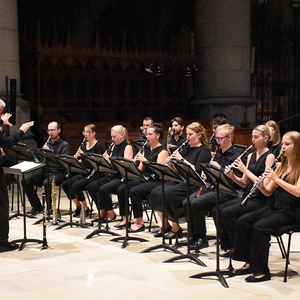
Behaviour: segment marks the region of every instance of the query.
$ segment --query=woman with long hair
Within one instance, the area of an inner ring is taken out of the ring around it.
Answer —
[[[281,159],[275,170],[268,168],[263,175],[265,179],[259,187],[260,191],[267,196],[272,196],[269,206],[260,210],[249,213],[239,218],[237,222],[237,234],[234,249],[235,249],[233,259],[245,262],[244,266],[239,270],[244,270],[243,274],[251,273],[253,274],[245,278],[246,282],[259,282],[271,279],[268,263],[269,252],[271,235],[280,227],[287,225],[299,224],[300,220],[300,170],[299,166],[300,162],[300,133],[296,131],[291,131],[284,134],[282,141],[282,150],[284,153]]]

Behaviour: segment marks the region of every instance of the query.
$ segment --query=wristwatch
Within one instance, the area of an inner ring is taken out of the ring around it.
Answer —
[[[186,160],[183,158],[181,158],[180,161],[183,162]]]

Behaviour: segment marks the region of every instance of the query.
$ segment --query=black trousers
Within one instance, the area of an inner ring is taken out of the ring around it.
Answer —
[[[47,169],[43,169],[36,173],[29,174],[29,175],[22,179],[22,184],[24,191],[27,196],[30,203],[32,207],[39,208],[43,207],[37,193],[35,186],[44,186],[46,198],[47,209],[51,209],[51,186],[54,175],[55,177],[55,184],[60,185],[65,179],[65,173],[62,171],[50,171],[48,175]]]
[[[89,183],[90,184],[92,181],[96,180],[95,176],[88,178],[86,175],[82,174],[76,174],[71,177],[71,179],[67,178],[62,184],[62,188],[70,200],[77,198],[78,201],[85,201],[85,197],[83,191]],[[71,191],[70,188],[70,182],[71,184]]]
[[[223,203],[228,202],[236,197],[220,192],[219,195],[219,199],[217,199],[217,191],[212,191],[203,194],[199,197],[195,197],[195,193],[190,196],[191,210],[191,230],[192,236],[196,236],[198,237],[205,238],[207,233],[206,224],[206,214],[213,209],[216,205],[216,201],[219,200],[219,205]]]
[[[266,199],[250,198],[244,209],[240,204],[243,199],[237,198],[222,204],[219,207],[219,236],[221,244],[221,248],[225,251],[234,247],[236,236],[236,223],[238,219],[243,215],[250,212],[258,210],[266,206]]]
[[[8,195],[7,184],[1,167],[0,174],[0,246],[4,245],[6,244],[8,240],[9,228],[9,199]]]
[[[271,236],[279,227],[287,225],[299,224],[300,221],[299,210],[282,209],[274,211],[268,207],[255,211],[251,212],[240,217],[237,222],[236,239],[234,247],[235,250],[233,259],[249,263],[251,272],[258,273],[269,274],[270,272],[268,265],[269,249]]]
[[[143,216],[143,208],[142,204],[143,200],[147,199],[154,188],[161,185],[161,181],[160,180],[156,181],[150,181],[152,180],[145,182],[141,183],[134,187],[130,189],[129,196],[130,196],[133,214],[135,218],[139,218]]]

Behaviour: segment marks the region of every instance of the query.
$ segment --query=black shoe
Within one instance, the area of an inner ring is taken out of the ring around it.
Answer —
[[[74,212],[73,215],[73,217],[79,217],[80,215],[81,207],[77,207]]]
[[[53,216],[53,210],[51,209],[47,209],[47,217],[50,218],[51,216],[52,214]]]
[[[157,238],[160,237],[162,237],[162,227],[159,232],[155,233],[153,236]],[[168,233],[171,229],[173,227],[169,226],[168,228],[164,230],[164,233]]]
[[[252,275],[245,278],[245,281],[251,283],[261,282],[270,280],[271,278],[272,277],[268,274],[265,274],[265,275],[259,278],[253,277]]]
[[[43,212],[43,208],[41,207],[32,207],[31,211],[30,211],[26,213],[33,216],[39,213],[42,213]]]
[[[19,249],[19,246],[17,244],[8,242],[3,245],[0,245],[0,253],[3,252],[11,251]]]
[[[145,231],[145,225],[142,225],[141,227],[135,230],[134,230],[130,228],[129,231],[129,232],[134,233]]]
[[[182,236],[182,228],[180,228],[180,229],[175,232],[174,233],[171,229],[169,232],[169,234],[165,235],[166,240],[167,239],[171,239],[182,238],[183,234]]]
[[[118,229],[122,229],[126,228],[126,223],[124,224],[120,224],[113,226]],[[131,224],[131,222],[128,222],[128,228],[130,228]]]
[[[195,243],[190,246],[190,249],[193,250],[197,250],[209,247],[209,244],[207,239],[206,238],[202,239],[204,238],[198,238],[195,242]]]
[[[229,258],[233,256],[233,252],[234,251],[230,250],[224,253],[219,255],[220,257]]]
[[[236,275],[245,275],[250,273],[250,272],[249,268],[245,269],[241,268],[241,269],[234,270],[233,273]]]

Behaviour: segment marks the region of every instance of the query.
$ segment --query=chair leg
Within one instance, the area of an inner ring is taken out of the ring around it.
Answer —
[[[288,266],[290,262],[289,260],[290,250],[291,244],[291,240],[293,232],[289,232],[288,235],[289,235],[288,242],[287,250],[286,255],[286,263],[285,265],[284,280],[282,281],[286,282],[287,282],[287,280]]]
[[[286,251],[282,238],[282,236],[276,236],[276,237],[280,251],[281,251],[281,254],[283,259],[286,258]]]

